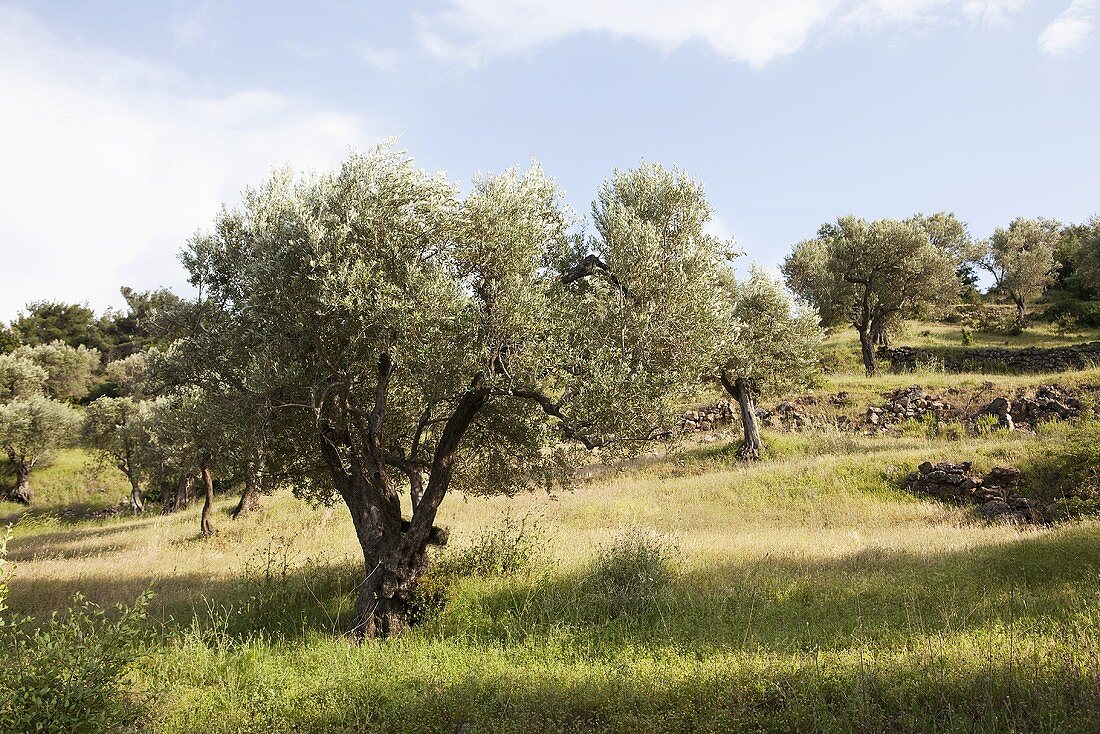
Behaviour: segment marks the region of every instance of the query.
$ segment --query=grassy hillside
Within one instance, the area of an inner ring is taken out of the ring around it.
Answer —
[[[924,460],[973,460],[979,468],[1035,463],[1073,428],[1042,431],[939,438],[907,431],[876,437],[822,430],[767,434],[768,460],[747,466],[733,460],[733,447],[720,441],[595,477],[572,492],[486,499],[450,495],[440,514],[454,532],[425,588],[421,623],[405,638],[356,646],[343,638],[362,561],[344,507],[312,507],[286,494],[265,498],[261,511],[231,521],[231,499],[219,501],[216,537],[198,540],[198,511],[76,522],[57,517],[64,502],[116,502],[126,495],[121,483],[89,494],[78,454],[70,452],[35,477],[43,505],[19,522],[8,554],[16,569],[10,602],[14,611],[43,618],[80,593],[104,605],[127,602],[152,587],[156,638],[134,666],[134,690],[144,694],[150,732],[588,732],[798,731],[921,732],[1098,731],[1100,722],[1100,520],[1037,527],[985,523],[970,510],[912,496],[899,489],[904,475]],[[894,388],[919,383],[935,391],[956,388],[976,400],[1054,381],[1086,394],[1100,386],[1100,369],[1060,375],[830,375],[814,394],[849,391],[853,416]]]

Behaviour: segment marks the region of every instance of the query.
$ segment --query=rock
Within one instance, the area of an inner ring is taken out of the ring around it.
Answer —
[[[1005,502],[1001,500],[991,500],[980,505],[979,512],[987,519],[994,519],[1011,512],[1011,507]]]
[[[935,469],[934,465],[930,462],[927,461],[922,463],[918,467],[918,471],[922,474],[927,474],[931,473]]]

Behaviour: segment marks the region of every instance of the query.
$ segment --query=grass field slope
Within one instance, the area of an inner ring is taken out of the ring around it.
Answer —
[[[1,511],[19,519],[6,554],[13,570],[9,612],[45,621],[79,594],[99,606],[128,605],[151,589],[141,646],[126,663],[133,727],[156,732],[874,732],[1100,732],[1100,521],[1086,517],[1052,525],[988,523],[971,510],[904,492],[903,478],[923,461],[973,461],[977,469],[1018,465],[1032,481],[1057,481],[1049,458],[1070,443],[1095,461],[1100,446],[1081,448],[1082,436],[1100,437],[1089,417],[1036,431],[937,433],[903,427],[884,435],[819,428],[765,434],[765,461],[737,462],[734,442],[695,443],[617,471],[597,472],[572,491],[505,498],[447,497],[441,516],[453,533],[422,586],[417,625],[401,638],[355,645],[342,635],[350,615],[361,556],[344,508],[309,505],[285,493],[264,498],[260,510],[231,521],[232,497],[219,499],[215,537],[198,539],[198,510],[86,520],[63,509],[113,505],[125,496],[125,482],[69,453],[36,477],[41,507],[22,515],[6,504]],[[1053,375],[829,374],[815,393],[849,392],[854,414],[906,385],[1003,393],[1054,382],[1090,398],[1100,386],[1100,370]]]

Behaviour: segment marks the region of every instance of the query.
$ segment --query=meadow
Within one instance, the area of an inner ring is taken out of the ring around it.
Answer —
[[[1098,731],[1100,719],[1100,522],[1089,518],[1045,527],[990,524],[970,510],[905,493],[901,479],[922,461],[971,460],[982,470],[999,465],[1034,467],[1080,428],[1050,425],[1036,433],[936,434],[917,426],[874,437],[827,429],[765,433],[767,457],[756,464],[736,461],[730,435],[588,478],[572,491],[492,498],[448,496],[440,515],[453,534],[425,582],[420,623],[403,638],[357,644],[342,635],[349,619],[361,556],[343,506],[315,507],[284,493],[264,498],[261,510],[231,521],[232,496],[219,499],[215,537],[198,539],[198,510],[88,521],[65,515],[62,508],[112,505],[125,494],[125,483],[71,451],[35,475],[40,506],[19,518],[9,549],[12,612],[44,620],[79,593],[99,606],[127,605],[150,589],[146,640],[130,665],[128,695],[141,710],[140,729],[159,732],[589,732],[797,731],[918,732]],[[978,397],[1056,382],[1090,396],[1100,384],[1100,369],[1055,375],[833,374],[823,377],[813,394],[848,393],[853,416],[897,387],[918,383],[933,391],[952,387]]]

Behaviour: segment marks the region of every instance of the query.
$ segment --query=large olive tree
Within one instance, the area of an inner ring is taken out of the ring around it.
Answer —
[[[426,563],[427,545],[444,535],[434,524],[439,506],[453,485],[468,493],[510,493],[551,485],[581,461],[627,457],[668,430],[678,402],[711,362],[720,322],[714,298],[723,245],[702,231],[710,211],[696,181],[652,165],[610,176],[593,206],[596,235],[586,240],[572,236],[557,186],[536,167],[477,179],[464,199],[443,176],[423,173],[402,153],[384,147],[350,158],[337,172],[296,182],[284,174],[246,195],[241,209],[223,212],[210,235],[195,238],[184,257],[207,318],[239,339],[211,338],[214,329],[198,329],[180,348],[225,353],[194,374],[199,383],[237,385],[240,367],[256,359],[270,366],[261,398],[272,407],[273,430],[296,452],[296,490],[326,502],[338,498],[347,505],[363,553],[364,578],[356,605],[357,632],[373,637],[401,632],[411,595]]]
[[[885,335],[903,319],[914,317],[948,304],[956,297],[958,280],[956,274],[965,242],[965,229],[949,213],[928,217],[918,215],[906,220],[885,219],[870,222],[853,216],[842,217],[834,224],[823,225],[816,238],[797,244],[781,267],[790,289],[817,309],[825,326],[849,323],[858,333],[864,367],[869,375],[874,374],[877,366],[875,350]]]
[[[819,349],[823,336],[817,313],[793,300],[782,284],[754,267],[751,274],[743,284],[730,280],[727,303],[729,331],[719,356],[718,378],[727,393],[738,401],[744,431],[737,457],[751,460],[760,459],[761,441],[754,402],[761,394],[776,393],[804,385],[819,368]]]
[[[1052,281],[1057,264],[1054,255],[1060,239],[1060,225],[1055,221],[1043,218],[1031,219],[1021,217],[1012,221],[1006,229],[998,228],[985,244],[985,253],[975,262],[992,275],[998,291],[1009,297],[1016,306],[1018,325],[1026,322],[1026,306],[1028,302],[1041,295],[1048,284]]]

